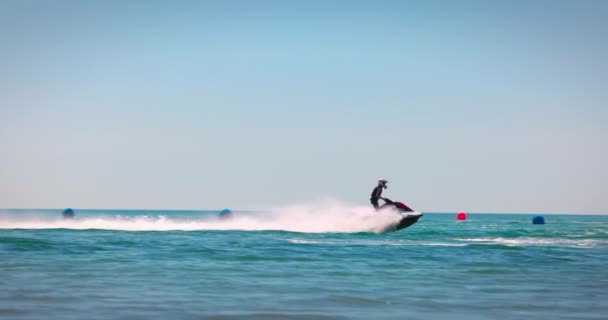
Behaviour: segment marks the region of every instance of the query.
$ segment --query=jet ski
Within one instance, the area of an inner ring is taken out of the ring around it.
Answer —
[[[403,216],[398,223],[389,227],[386,231],[397,231],[408,227],[412,225],[418,221],[423,215],[423,214],[415,211],[403,203],[384,198],[385,203],[381,206],[379,210],[390,208],[397,211]]]

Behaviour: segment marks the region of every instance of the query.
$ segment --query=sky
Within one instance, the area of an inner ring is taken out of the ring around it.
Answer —
[[[0,1],[0,208],[246,209],[331,198],[365,206],[378,177],[390,180],[385,195],[424,212],[608,213],[608,61],[608,1],[70,1],[68,1]]]

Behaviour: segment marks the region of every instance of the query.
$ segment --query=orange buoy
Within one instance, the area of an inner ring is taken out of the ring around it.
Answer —
[[[457,215],[457,220],[462,221],[466,220],[466,218],[467,218],[465,213],[463,212],[459,212]]]

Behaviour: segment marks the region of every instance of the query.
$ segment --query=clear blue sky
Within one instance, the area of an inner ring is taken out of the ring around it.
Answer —
[[[305,201],[325,196],[365,205],[377,178],[384,177],[391,181],[387,196],[403,200],[422,211],[538,212],[608,213],[608,103],[608,1],[100,1],[0,1],[0,208],[166,208],[179,209],[248,208]]]

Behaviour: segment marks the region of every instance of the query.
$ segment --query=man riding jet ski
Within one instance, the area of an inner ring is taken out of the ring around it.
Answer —
[[[402,229],[410,226],[418,221],[423,214],[416,212],[402,202],[395,202],[387,198],[382,197],[382,191],[387,188],[388,181],[384,179],[379,179],[378,184],[373,190],[371,196],[370,201],[376,210],[381,210],[387,208],[392,208],[396,211],[403,216],[398,223],[390,228],[391,230],[386,231],[394,231]],[[385,202],[382,206],[379,205],[378,200],[381,199]]]

